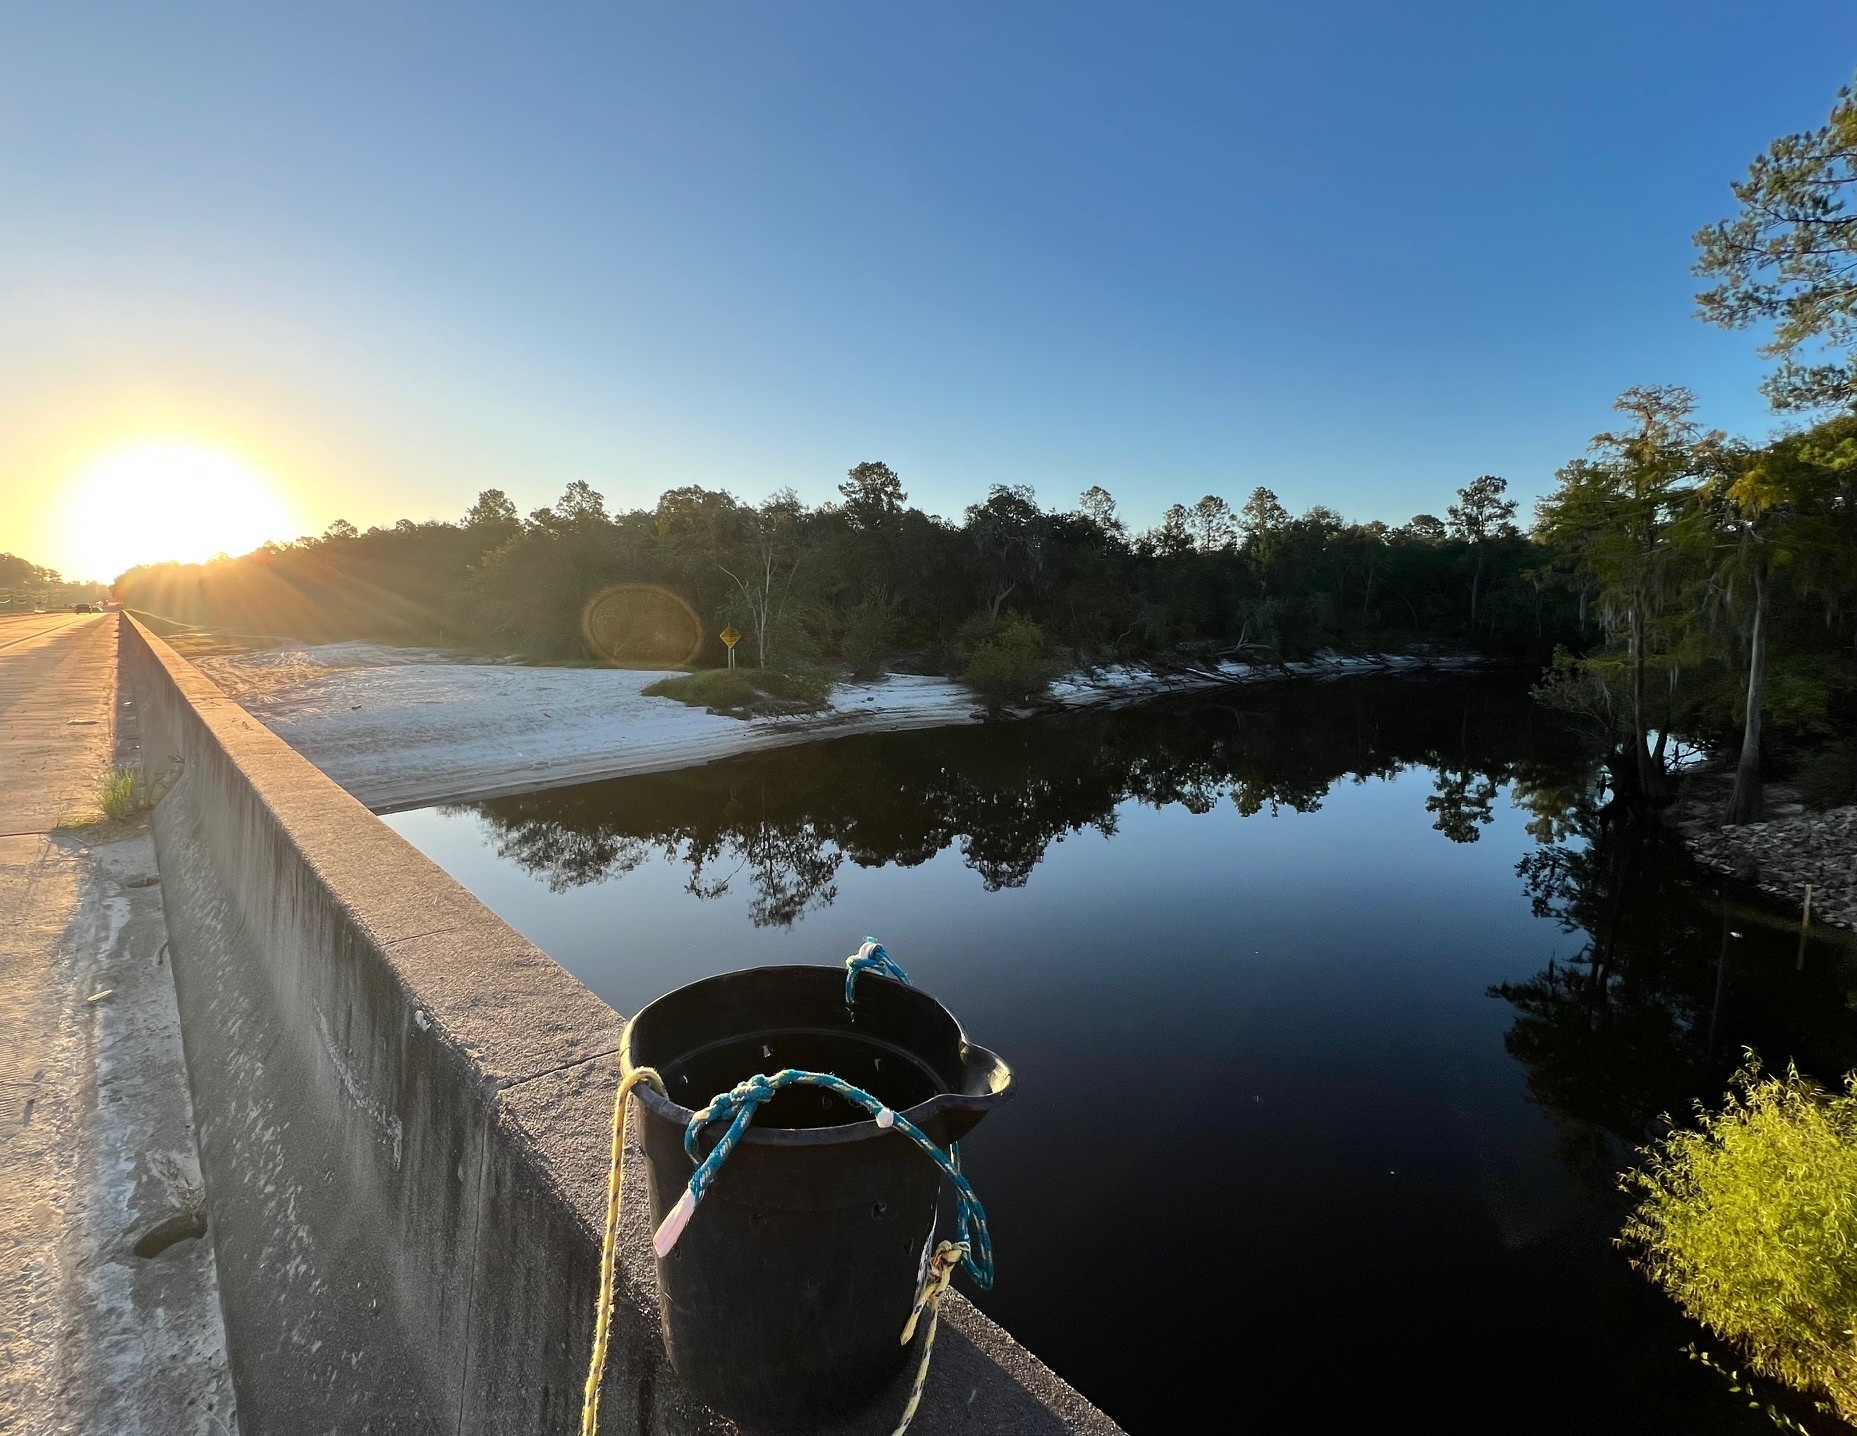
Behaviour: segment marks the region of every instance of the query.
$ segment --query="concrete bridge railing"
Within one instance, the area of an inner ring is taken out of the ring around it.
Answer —
[[[610,1112],[622,1018],[213,686],[143,625],[122,618],[124,689],[136,704],[145,772],[173,784],[155,807],[154,827],[241,1425],[248,1432],[569,1432],[576,1429],[595,1298]],[[950,1302],[919,1432],[1115,1432],[1111,1423],[967,1302]],[[635,1159],[602,1430],[633,1433],[729,1432],[734,1426],[690,1400],[663,1357],[639,1161]],[[901,1402],[899,1389],[843,1431],[888,1432]]]

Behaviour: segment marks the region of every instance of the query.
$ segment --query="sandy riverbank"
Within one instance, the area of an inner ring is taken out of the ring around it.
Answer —
[[[736,720],[642,693],[664,673],[605,669],[529,667],[511,663],[460,662],[440,651],[349,643],[200,656],[195,662],[222,688],[353,795],[380,812],[704,764],[734,754],[855,733],[896,731],[984,721],[986,712],[966,686],[944,678],[894,675],[879,683],[841,683],[824,711],[801,717]],[[1218,685],[1467,667],[1472,659],[1325,655],[1309,662],[1269,667],[1227,663],[1206,669],[1121,666],[1073,675],[1054,684],[1047,706],[1069,708],[1111,705]]]

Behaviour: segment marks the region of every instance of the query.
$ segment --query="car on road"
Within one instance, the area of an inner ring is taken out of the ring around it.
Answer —
[[[92,613],[98,611],[90,604],[81,602],[72,605],[72,612],[78,614],[83,614]]]

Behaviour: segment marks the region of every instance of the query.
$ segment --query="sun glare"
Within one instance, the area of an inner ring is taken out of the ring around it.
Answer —
[[[270,539],[285,539],[293,533],[293,514],[272,481],[230,452],[203,446],[175,443],[141,445],[112,452],[91,462],[71,478],[66,505],[67,551],[78,558],[82,578],[108,581],[136,564],[175,560],[198,563],[219,553],[242,554]]]

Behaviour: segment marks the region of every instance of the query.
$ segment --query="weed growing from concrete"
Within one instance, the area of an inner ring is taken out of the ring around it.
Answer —
[[[98,794],[98,807],[108,821],[125,821],[138,816],[153,806],[154,796],[138,772],[128,767],[114,766],[101,782]]]

